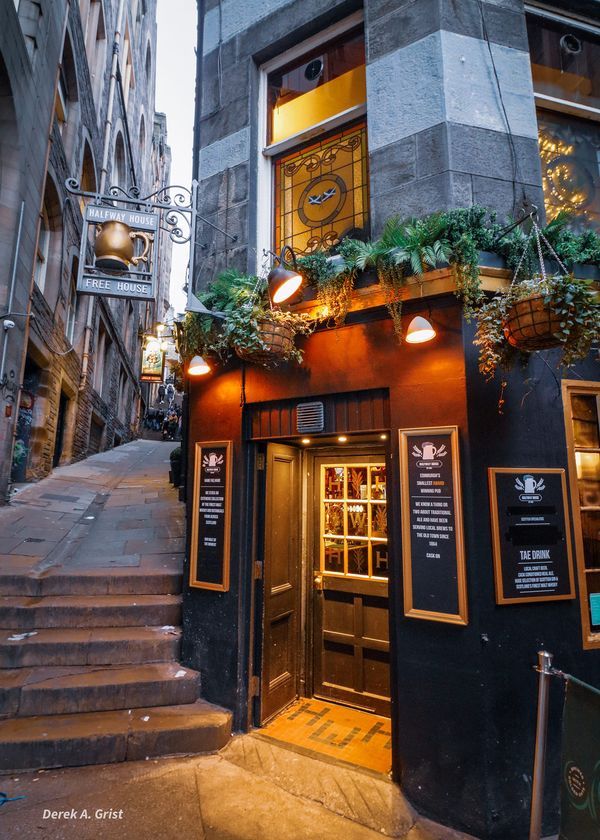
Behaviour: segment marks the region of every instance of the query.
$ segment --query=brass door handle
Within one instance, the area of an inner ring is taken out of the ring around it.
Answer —
[[[318,591],[323,591],[324,586],[323,583],[323,576],[320,574],[316,574],[314,577],[313,585],[314,583],[314,589]]]

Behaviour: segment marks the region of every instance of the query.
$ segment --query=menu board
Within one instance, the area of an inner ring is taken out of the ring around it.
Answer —
[[[229,588],[231,488],[231,441],[196,442],[190,565],[190,586],[227,592]]]
[[[490,468],[488,472],[489,480],[496,593],[496,600],[499,604],[522,603],[537,601],[569,599],[575,598],[570,529],[567,514],[566,479],[564,469],[514,468]]]
[[[402,540],[405,615],[430,620],[464,625],[468,623],[468,615],[459,464],[458,427],[443,427],[400,430]]]

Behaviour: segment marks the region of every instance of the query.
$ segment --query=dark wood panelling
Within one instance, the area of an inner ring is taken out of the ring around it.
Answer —
[[[296,407],[303,402],[323,401],[325,421],[323,433],[362,432],[383,430],[389,428],[389,418],[387,389],[371,390],[312,397],[303,401],[297,398],[293,400],[248,405],[248,422],[249,436],[252,440],[286,438],[298,436]]]

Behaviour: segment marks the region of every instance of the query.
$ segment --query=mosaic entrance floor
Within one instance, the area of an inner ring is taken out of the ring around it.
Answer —
[[[260,730],[260,734],[269,738],[333,757],[342,761],[383,773],[388,773],[391,768],[391,724],[388,718],[316,699],[301,698]]]

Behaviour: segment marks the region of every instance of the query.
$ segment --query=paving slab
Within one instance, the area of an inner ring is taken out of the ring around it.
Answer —
[[[403,836],[415,824],[416,814],[397,787],[385,776],[368,771],[351,769],[332,760],[328,761],[311,757],[291,749],[278,746],[256,734],[235,738],[222,755],[230,762],[257,775],[266,778],[287,792],[319,803],[332,812],[392,837]]]

